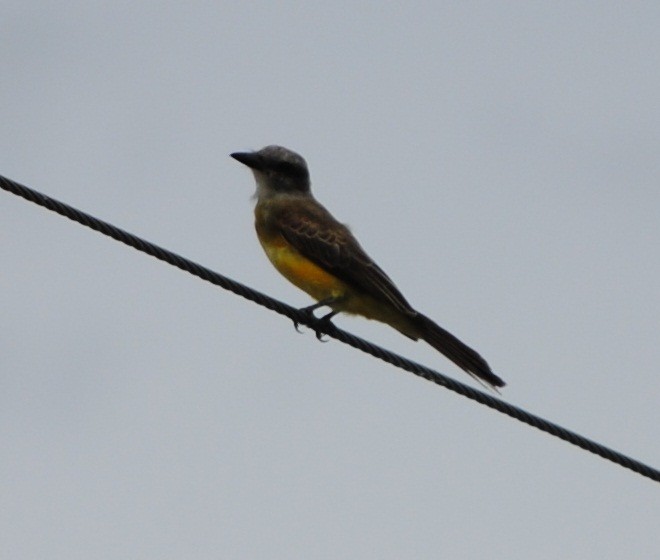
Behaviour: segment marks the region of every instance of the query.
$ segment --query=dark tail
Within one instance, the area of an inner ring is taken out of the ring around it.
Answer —
[[[436,349],[469,374],[493,387],[504,387],[505,383],[502,379],[492,372],[487,362],[476,352],[450,333],[422,314],[418,314],[416,318],[416,325],[419,330],[419,337]]]

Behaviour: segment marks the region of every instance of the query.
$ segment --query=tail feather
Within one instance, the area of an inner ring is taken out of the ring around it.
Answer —
[[[418,314],[416,320],[419,336],[422,339],[476,379],[484,382],[493,388],[504,387],[506,383],[493,372],[488,364],[476,351],[466,345],[453,335],[422,314]]]

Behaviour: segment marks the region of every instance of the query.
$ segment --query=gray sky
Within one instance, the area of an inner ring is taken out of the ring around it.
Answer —
[[[9,2],[0,7],[0,172],[298,307],[312,302],[272,270],[257,243],[252,224],[253,177],[227,154],[278,142],[307,157],[316,196],[353,231],[414,305],[479,350],[508,383],[503,398],[650,464],[659,467],[660,233],[660,5],[654,2],[588,3],[319,3]],[[660,545],[658,484],[338,344],[319,344],[312,333],[297,335],[289,321],[7,193],[0,193],[0,326],[0,523],[3,557],[15,559],[408,558],[468,558],[547,559],[656,558]],[[468,383],[472,380],[427,346],[411,342],[385,326],[340,316],[336,324]]]

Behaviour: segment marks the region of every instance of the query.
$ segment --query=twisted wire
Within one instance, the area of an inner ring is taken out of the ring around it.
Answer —
[[[402,369],[545,432],[652,480],[660,483],[660,471],[610,448],[493,396],[473,388],[341,329],[330,323],[317,319],[311,314],[295,308],[165,249],[66,204],[0,175],[0,188],[57,213],[145,253],[287,317],[297,323],[302,324]]]

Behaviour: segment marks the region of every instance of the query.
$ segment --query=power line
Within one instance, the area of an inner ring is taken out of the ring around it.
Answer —
[[[331,323],[321,321],[308,314],[167,250],[68,205],[0,175],[0,187],[6,190],[143,252],[287,317],[297,323],[303,324],[384,361],[430,381],[588,451],[657,482],[660,482],[660,471],[625,455],[495,397],[473,388],[336,327]]]

